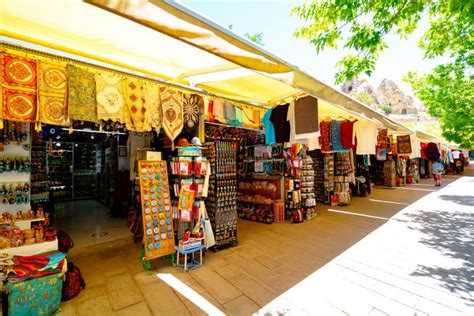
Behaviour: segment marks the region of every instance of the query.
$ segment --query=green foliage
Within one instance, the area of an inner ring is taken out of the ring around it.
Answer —
[[[373,105],[374,103],[374,101],[370,94],[366,92],[358,92],[360,93],[352,94],[350,95],[359,101],[365,104],[369,105]]]
[[[391,105],[387,104],[384,104],[376,106],[386,114],[389,114],[393,112],[393,109]]]
[[[380,52],[387,48],[385,39],[388,34],[395,34],[402,38],[406,38],[418,28],[421,19],[425,17],[429,19],[429,27],[418,42],[419,46],[425,53],[425,58],[433,58],[446,55],[451,61],[446,64],[437,66],[431,73],[421,76],[411,72],[405,79],[411,84],[416,94],[428,109],[429,113],[440,120],[443,136],[448,140],[456,142],[466,147],[474,147],[473,132],[474,127],[473,96],[474,91],[472,70],[474,66],[474,0],[329,0],[325,1],[310,0],[294,8],[291,12],[303,21],[304,25],[296,29],[295,36],[309,41],[318,52],[328,48],[337,48],[341,45],[350,52],[337,63],[338,70],[335,77],[336,83],[352,80],[362,74],[371,75]]]
[[[428,110],[429,114],[439,119],[441,125],[443,137],[450,141],[456,142],[463,148],[474,148],[474,81],[472,75],[468,74],[462,64],[459,62],[446,65],[440,65],[435,68],[432,73],[423,76],[419,76],[415,73],[409,73],[404,79],[410,83],[416,95],[424,104]]]
[[[258,44],[258,45],[263,46],[265,45],[263,41],[263,33],[256,33],[252,35],[253,34],[246,33],[245,36],[246,37],[252,41]]]

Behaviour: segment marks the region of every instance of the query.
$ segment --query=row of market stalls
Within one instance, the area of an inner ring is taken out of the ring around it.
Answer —
[[[196,223],[209,222],[213,229],[202,229],[207,246],[225,247],[238,242],[237,217],[268,223],[310,220],[317,215],[317,203],[347,206],[353,197],[370,195],[371,183],[394,187],[416,182],[420,176],[429,176],[433,147],[442,155],[450,149],[433,136],[412,130],[291,65],[249,41],[171,1],[50,0],[46,1],[6,0],[1,2],[2,110],[0,117],[4,141],[0,148],[2,194],[7,200],[0,207],[4,219],[2,250],[13,255],[31,255],[58,249],[46,211],[52,212],[61,199],[96,198],[121,215],[120,207],[136,209],[132,230],[144,245],[146,260],[174,253],[174,246],[196,228]],[[43,296],[54,299],[39,305],[50,313],[57,308],[58,295]],[[5,282],[35,282],[44,275],[31,273],[31,278],[10,279],[5,275]],[[32,308],[39,300],[31,298],[22,308]],[[48,290],[56,294],[59,282]]]

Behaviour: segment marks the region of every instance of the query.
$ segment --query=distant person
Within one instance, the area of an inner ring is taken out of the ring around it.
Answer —
[[[439,160],[432,164],[432,171],[433,177],[435,181],[435,186],[441,186],[441,179],[444,168],[443,164],[441,159],[437,159]]]

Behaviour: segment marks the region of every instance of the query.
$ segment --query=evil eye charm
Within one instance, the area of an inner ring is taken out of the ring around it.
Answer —
[[[167,225],[167,230],[170,231],[172,230],[172,225]]]
[[[148,214],[150,213],[150,209],[149,208],[145,208],[145,213]]]
[[[168,237],[169,239],[173,238],[173,233],[171,232],[168,233]]]
[[[155,242],[155,248],[160,248],[161,246],[160,242]]]
[[[155,178],[157,180],[161,179],[160,178],[160,175],[156,175]]]
[[[152,224],[151,222],[146,222],[146,227],[149,228],[153,225]]]
[[[156,226],[153,230],[153,231],[155,234],[159,234],[159,228],[157,227]]]
[[[161,228],[160,226],[160,231],[163,233],[165,233],[166,229],[163,225]]]
[[[158,235],[154,235],[154,240],[156,241],[160,240],[160,236]]]
[[[162,240],[166,239],[167,236],[166,233],[162,233],[161,236],[161,238]]]
[[[153,244],[151,243],[150,244],[149,243],[147,247],[149,250],[153,250],[154,248]]]
[[[156,207],[152,207],[151,209],[153,213],[156,213],[157,212],[157,208]]]
[[[160,220],[160,225],[165,225],[165,220],[163,219]]]
[[[166,221],[167,224],[171,224],[171,219],[169,218],[167,218]]]
[[[157,203],[154,199],[152,202],[151,200],[151,205],[154,206],[158,205],[157,204]]]
[[[142,168],[144,169],[141,169],[141,171],[143,174],[147,173],[147,169],[146,168]]]
[[[147,229],[146,231],[147,235],[152,235],[152,229]]]
[[[153,226],[158,226],[158,221],[154,221],[153,224]]]
[[[152,199],[156,199],[156,194],[151,194],[150,197]]]

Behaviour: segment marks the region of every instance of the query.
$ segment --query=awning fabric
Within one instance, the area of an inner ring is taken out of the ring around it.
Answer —
[[[239,100],[271,105],[303,93],[310,94],[328,103],[353,112],[363,113],[364,117],[377,120],[390,129],[402,132],[407,130],[404,126],[305,73],[247,40],[172,1],[146,0],[44,0],[40,1],[22,0],[1,0],[0,5],[0,29],[1,35],[126,68],[181,84],[191,84],[217,94]]]

